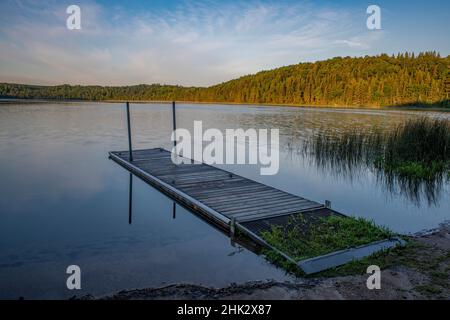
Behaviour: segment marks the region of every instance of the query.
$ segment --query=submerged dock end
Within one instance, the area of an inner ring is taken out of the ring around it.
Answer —
[[[393,238],[379,241],[356,247],[334,252],[324,255],[300,261],[298,265],[305,274],[314,274],[328,269],[346,264],[354,260],[358,260],[369,256],[377,252],[387,250],[397,246],[405,246],[405,241],[398,237]]]

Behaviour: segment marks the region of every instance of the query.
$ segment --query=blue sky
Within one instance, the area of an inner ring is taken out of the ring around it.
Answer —
[[[0,5],[0,82],[40,84],[77,84],[128,85],[144,83],[158,83],[203,86],[214,84],[258,71],[301,62],[321,60],[337,56],[362,56],[382,53],[415,52],[435,50],[444,55],[450,55],[450,0],[410,1],[359,1],[355,0],[337,1],[253,1],[201,1],[149,0],[145,1],[91,0],[75,1],[1,0]],[[371,3],[381,7],[382,30],[369,31],[366,26],[367,8]],[[66,25],[66,7],[75,3],[81,7],[81,30],[67,30]]]

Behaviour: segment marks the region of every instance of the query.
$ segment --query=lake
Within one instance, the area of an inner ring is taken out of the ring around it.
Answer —
[[[132,224],[129,223],[129,173],[108,158],[108,151],[127,149],[126,117],[124,104],[95,103],[74,103],[3,104],[0,108],[0,298],[63,298],[86,294],[100,295],[126,289],[160,286],[182,282],[216,286],[253,280],[296,280],[247,249],[231,245],[229,238],[184,208],[177,206],[175,217],[173,213],[173,201],[135,177],[133,181]],[[341,174],[322,168],[296,151],[305,139],[319,129],[338,134],[347,128],[387,130],[407,119],[424,116],[450,119],[450,113],[392,110],[371,110],[192,104],[179,104],[177,108],[177,125],[181,128],[192,128],[194,120],[202,120],[204,129],[211,128],[278,128],[280,132],[280,172],[274,176],[260,176],[258,166],[220,166],[238,174],[321,203],[329,199],[334,209],[346,214],[368,218],[397,232],[411,233],[436,227],[442,222],[450,219],[450,189],[447,183],[435,190],[431,202],[427,193],[413,197],[405,190],[386,187],[373,172],[361,170],[352,174]],[[170,105],[156,104],[131,104],[133,148],[171,147],[170,137],[172,122]],[[73,264],[79,265],[82,271],[82,291],[69,291],[66,287],[66,267]]]

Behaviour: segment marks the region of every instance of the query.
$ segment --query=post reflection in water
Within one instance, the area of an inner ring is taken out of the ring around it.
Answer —
[[[129,223],[131,226],[132,222],[132,195],[133,179],[133,175],[131,172],[129,175],[130,179],[129,180]]]
[[[173,202],[173,219],[176,219],[176,204],[177,203]]]
[[[230,239],[230,245],[233,249],[233,251],[227,255],[231,256],[243,252],[244,248],[258,255],[261,253],[261,246],[250,239],[242,235],[240,237],[233,232],[227,232],[216,225],[204,220],[196,214],[192,212],[193,215],[201,219],[210,226],[226,236]],[[132,222],[133,195],[133,175],[130,171],[129,176],[129,210],[128,214],[129,218],[128,221],[131,226]],[[177,203],[167,196],[167,199],[171,200],[173,204],[172,209],[172,219],[175,220],[176,219]]]
[[[129,173],[129,207],[128,218],[128,222],[131,226],[132,222],[132,218],[133,192],[133,174],[131,173]],[[176,202],[175,201],[173,202],[173,206],[172,215],[173,219],[176,219]]]

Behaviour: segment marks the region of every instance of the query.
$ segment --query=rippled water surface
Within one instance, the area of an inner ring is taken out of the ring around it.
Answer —
[[[186,282],[217,286],[251,280],[270,279],[285,280],[290,278],[260,257],[245,249],[231,246],[229,238],[178,205],[174,217],[172,201],[137,178],[133,178],[133,200],[132,221],[129,225],[129,173],[107,158],[108,151],[127,149],[124,105],[91,103],[0,104],[0,298],[58,298],[89,293],[104,294],[127,288],[157,286],[177,282]],[[313,132],[324,129],[335,135],[348,128],[388,130],[405,119],[423,116],[449,118],[448,114],[433,112],[347,110],[244,106],[200,105],[178,105],[177,116],[178,127],[191,128],[194,120],[202,120],[204,128],[280,128],[280,172],[274,176],[260,176],[257,166],[226,166],[226,169],[315,201],[331,200],[333,208],[344,213],[370,218],[399,232],[413,232],[437,226],[440,222],[450,219],[450,193],[448,185],[441,186],[432,202],[420,198],[413,201],[406,190],[388,189],[371,171],[360,171],[353,174],[343,174],[319,167],[296,151]],[[131,107],[134,148],[170,147],[171,109],[169,105],[136,104]],[[80,265],[82,272],[82,290],[75,293],[66,289],[66,267],[72,264]]]

